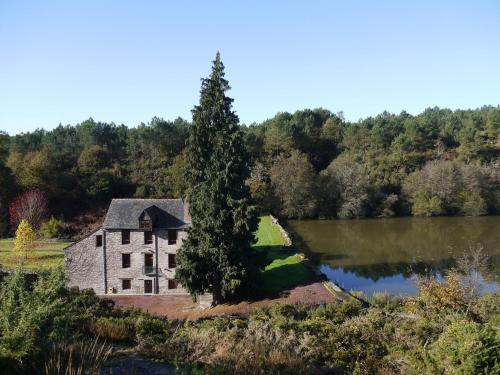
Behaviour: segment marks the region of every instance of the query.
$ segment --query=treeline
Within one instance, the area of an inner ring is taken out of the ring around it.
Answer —
[[[262,123],[242,127],[247,149],[252,159],[252,176],[247,182],[259,207],[285,217],[313,217],[318,216],[347,218],[404,215],[479,215],[500,212],[500,107],[486,106],[475,110],[453,110],[432,108],[416,116],[403,112],[398,115],[386,113],[355,122],[345,121],[342,115],[324,109],[304,110],[293,113],[281,113]],[[7,207],[10,200],[18,194],[30,188],[38,188],[46,194],[52,214],[69,218],[83,209],[107,204],[112,197],[180,197],[185,193],[184,170],[185,161],[184,150],[191,123],[179,118],[172,122],[153,117],[150,123],[131,128],[125,126],[88,120],[74,126],[60,126],[50,131],[41,130],[12,136],[0,132],[0,232],[7,232]]]
[[[180,119],[170,122],[153,117],[152,122],[130,129],[123,125],[98,122],[90,119],[74,126],[59,126],[51,131],[39,130],[14,136],[0,132],[0,234],[7,231],[7,214],[9,202],[17,195],[26,190],[36,188],[44,192],[48,199],[51,214],[68,219],[91,208],[106,206],[112,197],[158,197],[181,196],[184,188],[178,177],[182,178],[183,151],[190,123]]]

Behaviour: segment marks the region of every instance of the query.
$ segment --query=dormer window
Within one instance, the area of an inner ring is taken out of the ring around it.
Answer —
[[[139,225],[139,229],[142,230],[147,231],[151,231],[152,229],[152,221],[150,220],[140,220]]]
[[[151,215],[147,213],[149,212],[144,211],[140,216],[139,219],[139,230],[146,231],[152,231],[153,227],[153,221]]]

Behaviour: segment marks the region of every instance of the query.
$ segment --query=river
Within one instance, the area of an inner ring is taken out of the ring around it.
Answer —
[[[361,291],[368,295],[385,291],[400,295],[415,294],[415,274],[432,274],[440,279],[447,270],[456,265],[456,261],[471,248],[482,247],[482,253],[488,257],[488,268],[476,275],[484,292],[500,290],[500,216],[480,217],[395,218],[394,218],[390,219],[343,220],[291,220],[287,222],[289,229],[301,238],[297,246],[302,247],[319,269],[332,281],[347,290]]]

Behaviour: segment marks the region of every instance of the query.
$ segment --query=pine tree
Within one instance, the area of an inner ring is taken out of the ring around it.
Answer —
[[[210,77],[202,80],[199,105],[193,108],[193,123],[188,141],[185,176],[188,187],[189,210],[193,222],[187,238],[179,252],[176,277],[180,284],[194,296],[207,292],[212,292],[215,304],[233,296],[254,280],[258,273],[258,268],[252,258],[252,244],[255,240],[254,233],[257,228],[257,213],[255,207],[251,205],[250,194],[244,182],[249,175],[249,157],[245,150],[242,133],[238,125],[239,119],[232,109],[233,100],[224,94],[231,88],[224,78],[224,66],[217,52]]]

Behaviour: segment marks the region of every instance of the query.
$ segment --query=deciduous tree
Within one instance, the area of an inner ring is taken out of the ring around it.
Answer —
[[[270,173],[271,183],[280,202],[280,214],[287,217],[301,218],[314,216],[316,208],[316,175],[313,168],[306,155],[298,151],[294,150],[289,157],[282,156],[277,159],[271,168]]]
[[[22,220],[27,220],[33,228],[37,230],[40,226],[48,210],[48,203],[44,193],[37,189],[33,189],[25,192],[13,199],[9,206],[9,212],[10,224],[13,231],[19,224]]]
[[[26,259],[28,258],[28,252],[32,251],[35,237],[34,231],[27,220],[23,219],[19,224],[16,231],[14,243],[14,251]]]
[[[324,174],[324,188],[337,203],[332,206],[336,207],[338,217],[343,218],[357,218],[366,216],[371,194],[371,186],[366,166],[349,159],[340,158],[335,160],[329,165]]]

